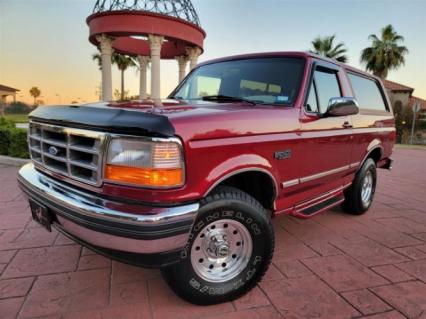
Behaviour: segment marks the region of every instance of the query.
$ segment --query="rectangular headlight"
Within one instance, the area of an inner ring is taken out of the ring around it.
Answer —
[[[141,141],[136,139],[122,138],[116,138],[110,141],[105,169],[105,179],[121,183],[156,188],[160,187],[164,188],[181,186],[184,182],[184,166],[181,146],[179,143],[170,141]]]

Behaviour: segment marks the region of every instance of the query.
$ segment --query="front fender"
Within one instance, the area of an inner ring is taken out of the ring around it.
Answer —
[[[205,196],[215,187],[223,181],[230,177],[240,173],[251,171],[255,171],[262,172],[270,176],[275,186],[275,191],[278,192],[278,185],[275,177],[272,171],[272,164],[266,159],[258,155],[254,154],[245,154],[237,156],[228,159],[218,165],[211,170],[207,176],[206,180],[209,188],[205,191],[204,196]]]

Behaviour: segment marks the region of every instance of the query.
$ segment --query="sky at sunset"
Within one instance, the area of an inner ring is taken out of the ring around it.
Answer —
[[[319,35],[337,35],[337,40],[345,43],[348,49],[349,65],[363,68],[359,61],[360,51],[369,44],[368,35],[372,33],[378,34],[385,25],[390,24],[405,38],[405,45],[409,50],[405,66],[389,74],[388,79],[415,88],[414,95],[426,99],[426,0],[341,0],[337,1],[303,0],[295,1],[273,0],[192,0],[207,35],[205,42],[205,53],[201,56],[200,61],[234,54],[269,51],[308,50],[312,39]],[[28,102],[33,101],[28,92],[31,86],[38,86],[42,92],[42,100],[49,104],[94,101],[98,99],[96,92],[100,82],[100,72],[90,56],[97,50],[88,40],[88,28],[84,20],[92,11],[95,0],[0,0],[0,84],[21,89],[16,99]],[[177,84],[178,73],[176,61],[162,61],[162,95],[166,96]],[[126,87],[132,96],[138,94],[138,73],[136,69],[129,69],[126,74]],[[113,89],[120,87],[119,73],[114,66],[113,77]]]

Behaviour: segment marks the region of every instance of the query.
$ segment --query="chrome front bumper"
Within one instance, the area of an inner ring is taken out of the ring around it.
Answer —
[[[47,207],[54,216],[53,226],[68,235],[85,244],[112,252],[116,251],[133,254],[153,254],[177,251],[184,247],[188,239],[190,231],[197,215],[199,204],[197,203],[171,207],[159,207],[114,201],[102,198],[95,194],[80,191],[63,183],[46,176],[35,169],[33,164],[27,164],[20,169],[18,176],[18,182],[23,191],[32,199]]]

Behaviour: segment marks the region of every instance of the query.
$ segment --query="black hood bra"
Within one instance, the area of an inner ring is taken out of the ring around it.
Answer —
[[[90,129],[107,132],[135,135],[164,136],[169,137],[175,135],[175,130],[168,117],[158,114],[117,108],[71,105],[69,106],[40,106],[30,114],[30,119],[40,122],[77,128]]]

